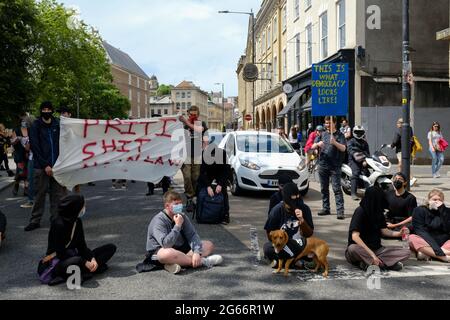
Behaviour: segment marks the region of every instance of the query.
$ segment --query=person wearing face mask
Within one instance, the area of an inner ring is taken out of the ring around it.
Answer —
[[[200,110],[197,106],[193,106],[188,110],[189,120],[180,115],[179,120],[184,124],[184,128],[187,135],[186,139],[187,143],[187,158],[181,169],[183,176],[185,193],[187,200],[186,210],[191,213],[194,209],[194,198],[197,192],[197,182],[200,175],[200,170],[202,162],[202,147],[203,137],[208,130],[206,123],[199,120],[200,114]]]
[[[351,185],[351,196],[352,200],[359,201],[360,199],[357,194],[358,184],[361,174],[366,173],[368,165],[365,158],[370,157],[369,145],[366,140],[366,132],[363,126],[355,126],[353,130],[353,134],[347,144],[348,148],[348,163],[352,170]]]
[[[51,220],[54,220],[58,214],[58,207],[60,199],[66,195],[66,189],[57,182],[53,176],[53,167],[57,160],[59,155],[59,146],[60,128],[59,121],[53,115],[53,104],[47,101],[42,103],[40,107],[41,115],[33,124],[30,131],[30,143],[33,154],[34,170],[34,179],[35,200],[31,215],[30,222],[25,228],[25,231],[32,231],[40,227],[40,222],[44,212],[47,188],[50,196],[50,206]]]
[[[21,125],[13,131],[11,139],[11,143],[14,149],[13,155],[14,157],[14,161],[16,164],[16,169],[15,182],[13,188],[13,195],[17,197],[19,190],[20,182],[24,181],[24,196],[28,196],[29,181],[28,178],[28,166],[30,149],[28,124],[26,115],[21,115]]]
[[[287,183],[283,188],[282,194],[283,196],[283,201],[281,202],[272,209],[267,220],[264,228],[267,234],[268,240],[264,246],[264,256],[272,263],[272,267],[276,267],[278,262],[275,250],[270,240],[270,232],[281,229],[287,232],[289,239],[295,239],[293,240],[312,237],[314,230],[313,220],[310,208],[304,203],[300,196],[300,191],[295,183]]]
[[[181,195],[173,191],[169,191],[164,196],[164,210],[155,216],[151,221],[148,228],[147,241],[146,247],[147,251],[146,259],[141,263],[136,266],[137,272],[147,272],[157,269],[163,268],[170,273],[177,274],[184,268],[197,268],[204,267],[211,268],[222,263],[224,259],[219,255],[212,255],[214,248],[214,244],[210,241],[201,241],[200,238],[188,216],[183,213],[183,205]]]
[[[270,199],[268,214],[269,215],[273,208],[281,202],[283,201],[283,196],[282,192],[285,185],[293,182],[289,175],[287,174],[281,174],[279,178],[279,191],[273,194]]]
[[[401,237],[405,231],[393,231],[388,229],[385,220],[383,213],[387,205],[383,190],[377,187],[371,187],[366,190],[365,195],[353,216],[349,227],[348,246],[345,255],[347,261],[353,265],[358,267],[365,271],[369,266],[374,265],[386,270],[399,271],[403,269],[402,262],[409,259],[411,250],[400,247],[383,247],[381,241],[381,237],[394,238]]]
[[[409,238],[410,247],[417,255],[418,260],[427,260],[431,258],[439,260],[443,262],[450,262],[450,209],[445,206],[444,201],[445,201],[443,192],[439,190],[433,190],[429,193],[427,202],[424,206],[418,207],[414,210],[412,219],[413,231]]]
[[[417,206],[417,201],[415,196],[407,191],[406,188],[408,183],[406,178],[403,173],[397,173],[393,179],[394,190],[390,190],[386,192],[386,200],[388,204],[388,211],[386,215],[386,219],[388,228],[394,230],[400,229],[406,226],[412,230],[412,215],[414,210]]]
[[[115,253],[117,248],[112,244],[108,244],[90,251],[86,243],[83,226],[82,219],[86,212],[86,203],[84,197],[80,195],[70,195],[62,198],[58,208],[58,217],[53,220],[50,229],[48,237],[48,247],[45,258],[40,261],[38,268],[38,274],[42,282],[51,286],[64,283],[69,275],[66,270],[71,266],[78,266],[81,270],[83,280],[87,280],[95,274],[100,274],[104,272],[108,269],[107,263]],[[49,266],[51,269],[50,277],[43,282],[42,275],[49,272]]]

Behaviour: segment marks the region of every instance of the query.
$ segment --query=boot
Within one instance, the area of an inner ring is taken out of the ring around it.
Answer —
[[[13,196],[16,197],[18,195],[19,187],[19,182],[16,181],[14,184],[12,194],[13,192]]]

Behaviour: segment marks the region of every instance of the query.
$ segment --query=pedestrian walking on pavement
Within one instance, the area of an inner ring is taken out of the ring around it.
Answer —
[[[14,129],[11,139],[11,143],[14,149],[13,155],[14,161],[16,164],[16,169],[15,182],[13,188],[13,195],[17,197],[19,190],[20,182],[24,181],[24,196],[28,196],[29,181],[28,178],[28,165],[30,149],[30,134],[29,125],[27,121],[27,115],[25,114],[21,116],[21,122],[20,127]]]
[[[433,190],[428,194],[428,199],[424,206],[418,207],[414,210],[412,221],[413,227],[413,233],[409,237],[409,241],[411,249],[416,252],[418,260],[427,260],[433,258],[445,262],[450,262],[450,210],[444,203],[445,200],[443,192],[439,190]]]
[[[8,153],[8,149],[11,145],[11,137],[3,123],[0,123],[0,164],[1,170],[4,170],[8,173],[6,174],[10,177],[14,177],[14,173],[10,170],[9,166]]]
[[[401,237],[405,231],[393,231],[388,229],[386,223],[384,215],[384,210],[388,207],[383,190],[377,187],[368,188],[360,205],[355,211],[350,224],[348,240],[348,247],[345,253],[345,256],[348,262],[360,268],[365,271],[370,266],[376,266],[383,269],[398,271],[403,269],[402,261],[408,260],[410,256],[410,252],[409,248],[395,247],[383,247],[381,241],[381,237],[396,238]]]
[[[366,158],[370,157],[370,153],[369,146],[366,139],[366,132],[363,126],[354,126],[353,131],[352,138],[347,142],[348,148],[348,163],[352,170],[351,185],[351,195],[352,199],[358,201],[360,199],[357,194],[358,185],[361,175],[366,173],[368,165],[366,161]]]
[[[197,193],[197,183],[200,173],[200,169],[202,161],[203,140],[203,136],[208,130],[206,123],[202,121],[199,121],[200,111],[197,106],[192,106],[188,111],[189,119],[185,119],[182,115],[179,119],[184,125],[184,129],[188,135],[186,139],[187,143],[186,149],[187,151],[187,158],[181,169],[183,175],[185,194],[187,198],[186,210],[189,212],[193,212],[194,208],[194,198]]]
[[[31,231],[40,227],[40,222],[45,210],[45,204],[47,189],[50,196],[50,206],[51,220],[54,220],[58,215],[58,206],[60,201],[66,194],[67,190],[56,181],[53,176],[53,167],[57,160],[59,155],[59,146],[60,128],[59,121],[53,117],[53,107],[51,102],[42,102],[40,109],[42,115],[33,123],[30,134],[30,139],[31,149],[33,153],[34,161],[34,179],[35,201],[32,211],[29,225],[25,227],[25,231]]]
[[[199,236],[188,216],[183,213],[183,205],[181,195],[173,191],[168,191],[164,197],[164,210],[155,216],[151,221],[148,228],[147,243],[146,247],[147,251],[147,258],[141,263],[136,266],[137,272],[147,272],[157,269],[163,268],[170,273],[177,274],[184,268],[195,268],[206,267],[210,268],[223,263],[223,258],[219,255],[212,255],[214,248],[214,244],[210,241],[202,241]]]
[[[3,212],[0,211],[0,249],[3,241],[6,239],[5,233],[6,231],[7,221],[6,217]]]
[[[397,122],[397,129],[395,134],[394,139],[391,145],[391,148],[395,149],[395,152],[397,156],[398,164],[399,165],[398,170],[399,172],[403,172],[402,169],[403,169],[402,162],[402,134],[404,121],[403,118],[399,118]],[[411,154],[413,152],[414,140],[413,138],[414,134],[412,128],[410,127],[410,150]],[[410,179],[410,187],[414,186],[418,179],[411,176]]]
[[[341,186],[341,168],[347,149],[345,136],[335,128],[337,122],[335,117],[325,117],[325,123],[326,131],[316,138],[315,142],[312,147],[313,151],[319,149],[319,175],[321,187],[323,210],[319,212],[319,216],[331,215],[329,185],[331,181],[336,201],[337,214],[337,218],[341,220],[345,219],[344,202],[343,192]]]
[[[86,203],[83,196],[74,194],[61,199],[58,209],[59,216],[53,220],[50,229],[48,237],[48,247],[45,258],[39,262],[38,270],[38,274],[42,283],[52,286],[66,282],[69,275],[68,268],[72,266],[78,266],[81,271],[82,280],[86,280],[95,275],[103,273],[108,269],[107,263],[116,252],[116,246],[112,244],[108,244],[90,251],[86,243],[82,219],[86,212]]]
[[[429,150],[432,157],[432,174],[433,178],[441,178],[440,170],[445,160],[444,155],[444,151],[441,146],[440,142],[443,137],[441,129],[439,122],[433,122],[432,127],[428,134]]]

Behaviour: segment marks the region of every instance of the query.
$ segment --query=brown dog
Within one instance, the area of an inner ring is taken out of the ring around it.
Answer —
[[[293,250],[289,248],[288,243],[294,242],[293,248],[298,245],[295,240],[289,240],[288,234],[283,230],[278,230],[270,232],[270,238],[276,253],[279,255],[278,268],[274,273],[278,273],[281,272],[283,261],[285,261],[285,270],[284,275],[289,276],[289,268],[292,263],[295,263],[302,258],[312,253],[314,254],[314,261],[316,265],[314,272],[318,272],[322,266],[325,270],[323,274],[324,277],[328,277],[329,263],[328,265],[327,256],[329,252],[329,247],[327,243],[320,239],[312,237],[306,240],[306,246],[303,242],[304,249],[299,253],[294,252]],[[282,256],[286,256],[288,258],[282,258]]]

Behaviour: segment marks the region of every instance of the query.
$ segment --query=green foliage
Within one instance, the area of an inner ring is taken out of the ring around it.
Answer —
[[[157,97],[158,96],[170,95],[171,93],[171,86],[162,84],[158,87],[157,93]]]

